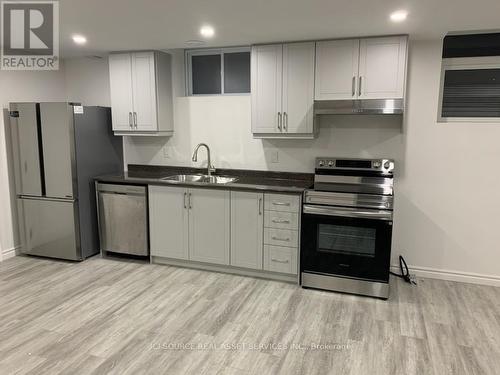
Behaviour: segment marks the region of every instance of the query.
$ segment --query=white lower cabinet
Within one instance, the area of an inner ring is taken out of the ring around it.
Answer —
[[[189,189],[188,193],[189,217],[189,248],[190,260],[211,263],[229,265],[230,247],[230,192],[225,190],[197,189]]]
[[[264,195],[261,193],[233,191],[231,193],[231,265],[241,267],[255,269],[262,269],[263,265],[263,219],[264,215],[263,208],[263,199]]]
[[[267,243],[264,247],[264,269],[269,271],[276,272],[292,274],[297,274],[297,248],[267,245]]]
[[[188,233],[189,222],[188,219],[188,212],[186,204],[187,200],[187,189],[179,188],[173,188],[158,186],[149,186],[149,216],[150,238],[150,251],[152,256],[189,260]]]
[[[297,248],[298,244],[298,233],[297,229],[293,230],[283,229],[269,228],[265,228],[264,238],[264,242],[271,245],[282,246],[293,247]]]
[[[296,195],[292,195],[271,193],[266,193],[264,198],[265,202],[264,241],[263,269],[267,271],[294,275],[298,275],[298,268],[297,264],[299,244],[299,221],[301,202],[300,197]]]
[[[182,261],[195,261],[213,265],[232,266],[255,271],[268,271],[289,276],[297,275],[297,266],[299,239],[300,196],[294,195],[200,188],[189,188],[166,186],[149,186],[149,219],[151,256]]]
[[[229,265],[230,225],[230,192],[225,190],[197,189],[191,189],[161,186],[149,186],[150,231],[151,255],[154,256]]]

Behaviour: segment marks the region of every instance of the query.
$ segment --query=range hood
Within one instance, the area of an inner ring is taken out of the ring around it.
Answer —
[[[404,111],[404,99],[359,99],[355,100],[319,100],[314,102],[314,115],[336,115],[355,114],[378,115],[401,115]]]

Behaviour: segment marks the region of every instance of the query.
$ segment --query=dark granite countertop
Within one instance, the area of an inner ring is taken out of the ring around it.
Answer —
[[[152,185],[189,186],[221,189],[240,190],[254,190],[300,194],[306,189],[310,188],[313,184],[313,173],[304,173],[280,172],[233,169],[217,169],[215,175],[236,177],[237,181],[227,184],[189,183],[183,183],[161,180],[165,177],[180,174],[206,174],[206,168],[198,168],[170,166],[128,165],[128,172],[122,172],[95,177],[95,180],[102,182],[115,183],[124,183]]]

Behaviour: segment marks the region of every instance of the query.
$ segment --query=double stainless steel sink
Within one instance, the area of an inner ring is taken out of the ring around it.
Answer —
[[[192,183],[199,184],[197,183],[206,184],[226,184],[231,183],[237,181],[237,177],[221,176],[207,175],[195,174],[191,175],[187,174],[182,174],[176,175],[161,178],[161,180],[175,183]]]

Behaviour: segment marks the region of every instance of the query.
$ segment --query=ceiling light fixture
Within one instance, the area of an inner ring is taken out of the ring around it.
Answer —
[[[82,45],[86,43],[87,41],[86,37],[85,37],[82,35],[73,35],[72,38],[73,42],[77,44]]]
[[[408,12],[404,10],[399,10],[392,13],[391,13],[390,17],[391,21],[396,22],[400,22],[405,21],[408,15]]]
[[[210,38],[214,36],[215,32],[213,27],[209,26],[202,26],[200,30],[200,35],[204,36],[202,37]]]

